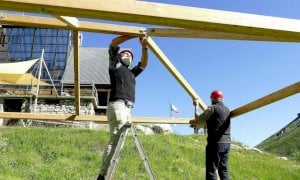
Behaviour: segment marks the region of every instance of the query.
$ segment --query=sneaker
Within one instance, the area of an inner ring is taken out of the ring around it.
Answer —
[[[99,175],[97,178],[97,180],[105,180],[105,176],[104,176],[100,174]]]

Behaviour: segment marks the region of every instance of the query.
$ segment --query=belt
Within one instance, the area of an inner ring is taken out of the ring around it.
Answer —
[[[133,107],[133,102],[128,100],[121,99],[117,99],[109,102],[122,102],[128,107]]]

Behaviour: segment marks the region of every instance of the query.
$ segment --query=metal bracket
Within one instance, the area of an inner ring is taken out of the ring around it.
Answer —
[[[6,17],[4,11],[0,11],[0,19],[4,19]]]
[[[140,29],[139,28],[139,32],[142,34],[147,34],[147,30],[144,28]]]

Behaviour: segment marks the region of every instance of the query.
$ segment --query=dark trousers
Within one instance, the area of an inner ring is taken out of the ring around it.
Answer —
[[[228,165],[229,152],[230,148],[230,143],[208,143],[206,147],[206,180],[218,180],[216,170],[218,170],[218,173],[221,180],[229,180]]]

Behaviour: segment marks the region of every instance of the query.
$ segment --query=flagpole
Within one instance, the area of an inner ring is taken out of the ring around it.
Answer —
[[[169,108],[170,114],[170,118],[173,118],[172,109],[172,104],[170,100],[169,101]]]
[[[172,118],[172,111],[171,102],[169,100],[169,108],[170,118]]]

